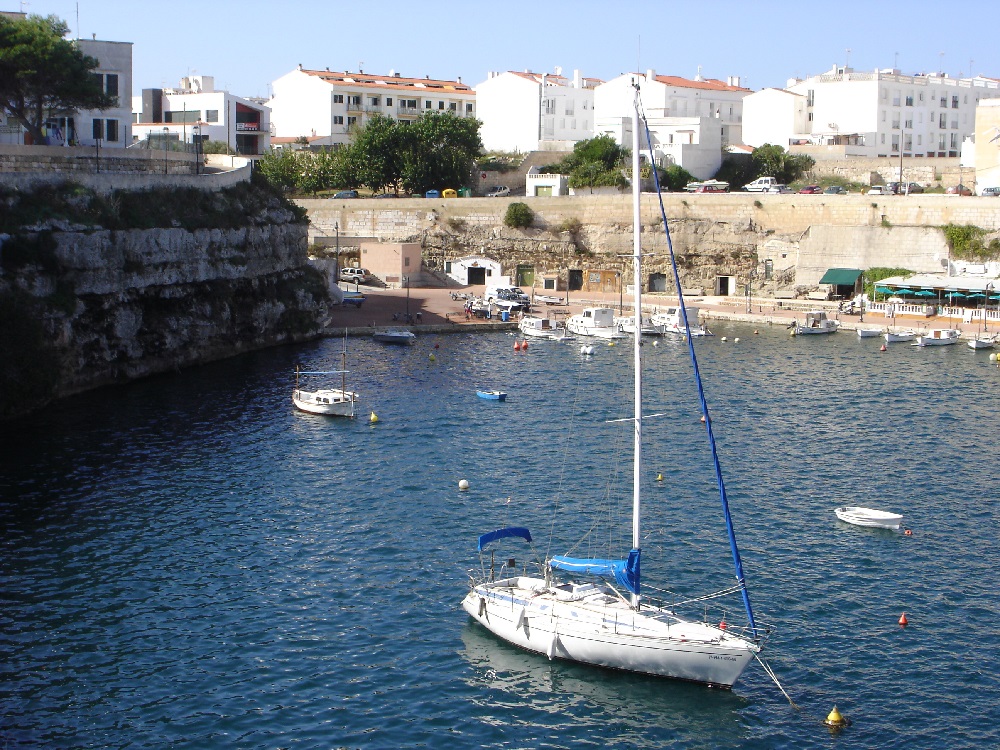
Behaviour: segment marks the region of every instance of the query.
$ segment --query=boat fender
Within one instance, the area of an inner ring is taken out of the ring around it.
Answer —
[[[517,620],[515,625],[515,629],[521,629],[525,624],[527,619],[526,614],[525,608],[521,607],[519,611]]]
[[[486,602],[485,598],[481,597],[479,599],[479,616],[481,617],[485,615],[486,609]]]
[[[554,658],[555,652],[557,645],[558,637],[558,633],[554,631],[546,652],[547,657],[550,661]]]

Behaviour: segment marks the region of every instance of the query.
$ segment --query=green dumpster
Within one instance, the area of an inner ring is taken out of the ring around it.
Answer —
[[[470,188],[466,187],[460,187],[457,192],[459,197],[471,197],[472,192]]]

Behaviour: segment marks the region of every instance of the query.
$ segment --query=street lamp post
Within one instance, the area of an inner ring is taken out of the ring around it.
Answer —
[[[403,276],[403,281],[406,288],[406,321],[408,324],[410,319],[409,308],[409,301],[410,297],[409,288],[409,276]]]
[[[336,244],[336,250],[335,271],[334,278],[339,280],[339,221],[335,222]]]
[[[193,127],[193,135],[195,151],[195,157],[196,175],[200,175],[200,125],[196,124]]]
[[[859,322],[864,322],[863,317],[864,317],[865,301],[865,278],[862,274],[861,279],[861,286],[860,309],[860,317]]]
[[[167,137],[169,132],[169,128],[165,126],[163,129],[163,138],[164,160],[164,172],[165,176],[168,172],[167,151]]]
[[[752,310],[752,285],[753,281],[757,276],[756,270],[754,270],[749,273],[747,288],[747,307],[746,312],[751,314]]]

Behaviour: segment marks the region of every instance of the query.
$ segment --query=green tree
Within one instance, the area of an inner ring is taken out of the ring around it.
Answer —
[[[686,185],[694,180],[694,176],[682,167],[678,165],[671,165],[663,170],[658,170],[658,175],[660,180],[661,186],[670,191],[682,191]]]
[[[422,193],[435,188],[459,187],[468,184],[475,158],[482,152],[482,143],[479,133],[480,122],[472,118],[460,118],[450,113],[440,114],[435,113],[422,116],[411,124],[399,126],[401,137],[399,141],[402,183],[407,191]]]
[[[753,150],[752,159],[758,176],[773,176],[781,183],[788,184],[800,178],[815,165],[815,160],[807,155],[787,153],[783,147],[769,144],[765,144]]]
[[[65,22],[54,16],[31,15],[24,19],[12,19],[0,16],[0,105],[13,117],[19,119],[36,143],[44,143],[42,126],[51,113],[91,109],[107,109],[117,105],[117,97],[105,93],[100,80],[92,72],[99,65],[97,60],[84,54],[70,41],[63,38],[69,30]]]
[[[270,184],[283,190],[290,190],[295,187],[299,179],[301,165],[296,156],[296,152],[290,149],[272,149],[267,152],[257,161],[256,168]]]
[[[379,192],[388,187],[397,187],[402,178],[402,161],[400,157],[405,136],[401,131],[409,126],[402,126],[394,119],[381,114],[374,114],[357,134],[350,147],[351,156],[357,168],[356,172],[357,180],[362,184],[366,185],[374,192]]]
[[[628,180],[622,172],[622,168],[630,158],[631,151],[617,144],[611,135],[602,135],[595,138],[580,142],[575,145],[573,152],[557,163],[543,168],[543,171],[569,175],[569,185],[574,188],[606,186],[623,187],[628,184]]]

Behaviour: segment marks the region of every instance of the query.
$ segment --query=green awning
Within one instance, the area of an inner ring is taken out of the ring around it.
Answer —
[[[848,285],[853,286],[863,271],[859,269],[851,269],[833,268],[828,270],[818,283],[820,284],[843,285]]]

